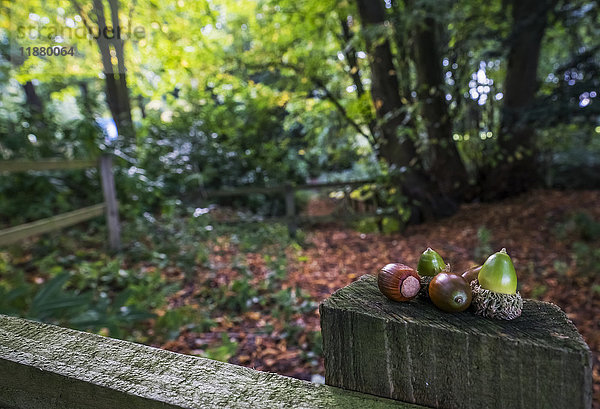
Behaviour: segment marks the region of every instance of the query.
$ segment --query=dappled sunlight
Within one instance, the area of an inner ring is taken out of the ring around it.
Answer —
[[[506,247],[515,264],[522,296],[559,304],[592,349],[594,405],[600,405],[600,333],[596,316],[599,308],[600,170],[600,5],[587,1],[559,2],[535,1],[442,2],[394,0],[181,0],[161,2],[146,0],[26,0],[7,3],[0,18],[0,312],[321,383],[324,363],[318,304],[338,290],[394,261],[414,266],[427,246],[436,249],[457,273],[481,263],[491,254]],[[497,396],[493,387],[483,395]]]

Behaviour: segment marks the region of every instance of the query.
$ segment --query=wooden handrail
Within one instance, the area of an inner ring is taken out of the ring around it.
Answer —
[[[71,160],[49,159],[44,159],[42,160],[20,160],[0,161],[0,172],[16,172],[35,171],[58,170],[70,170],[91,168],[98,166],[98,160]]]
[[[47,218],[28,223],[5,229],[0,230],[0,246],[13,243],[31,236],[48,232],[76,224],[83,221],[102,215],[105,209],[105,204],[101,203],[95,205],[83,208]]]
[[[219,220],[218,223],[233,225],[241,223],[283,223],[288,222],[292,217],[297,225],[308,225],[321,223],[336,222],[342,221],[345,222],[355,221],[371,217],[384,217],[389,216],[391,217],[399,215],[397,211],[383,211],[381,212],[370,212],[350,214],[337,214],[315,215],[310,216],[306,215],[288,216],[260,217],[252,217],[248,219],[233,219]]]
[[[179,354],[143,345],[12,317],[0,315],[0,406],[16,409],[54,409],[71,408],[104,409],[122,408],[133,409],[286,408],[335,408],[416,409],[423,407],[318,384],[199,357]]]
[[[333,182],[328,182],[311,184],[289,185],[283,185],[268,187],[256,187],[252,186],[235,188],[231,189],[213,190],[206,191],[202,196],[209,198],[236,196],[251,194],[262,194],[283,193],[288,189],[295,191],[301,190],[322,189],[334,187],[353,187],[375,183],[375,179],[368,179],[364,180],[347,181]]]
[[[13,243],[31,236],[57,230],[101,215],[106,209],[106,217],[109,234],[109,246],[111,250],[118,250],[120,246],[120,230],[115,185],[112,170],[112,158],[110,154],[103,154],[99,159],[89,160],[75,160],[45,159],[33,161],[29,160],[22,160],[0,161],[0,173],[34,171],[73,170],[99,167],[103,190],[104,203],[78,209],[74,211],[1,230],[0,231],[0,246]]]

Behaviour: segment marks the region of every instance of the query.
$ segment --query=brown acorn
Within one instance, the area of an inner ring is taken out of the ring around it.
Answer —
[[[468,282],[460,275],[448,273],[440,273],[433,278],[429,285],[429,294],[430,298],[436,307],[447,312],[460,312],[466,310],[471,303],[472,295],[472,291]]]
[[[478,278],[477,277],[482,267],[482,265],[470,268],[461,274],[462,277],[469,283],[474,280]]]
[[[383,267],[378,274],[378,286],[381,292],[388,298],[394,301],[407,301],[415,297],[418,293],[420,289],[420,278],[415,270],[403,264],[397,263],[391,263]]]

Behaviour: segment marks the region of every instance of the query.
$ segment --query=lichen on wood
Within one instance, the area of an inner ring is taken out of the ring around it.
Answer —
[[[417,406],[273,374],[203,358],[179,354],[146,346],[17,318],[0,315],[0,408],[26,409],[104,409],[125,408],[129,409],[180,408],[394,408],[417,409]]]

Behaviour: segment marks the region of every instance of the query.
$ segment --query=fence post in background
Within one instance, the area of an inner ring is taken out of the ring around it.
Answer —
[[[121,246],[119,216],[114,177],[112,169],[112,156],[109,154],[103,154],[100,158],[100,171],[104,197],[104,201],[106,208],[106,219],[109,236],[109,248],[114,251],[119,250]]]
[[[295,212],[295,202],[294,198],[295,190],[293,186],[288,183],[285,187],[285,196],[286,216],[288,229],[290,237],[295,238],[297,229],[297,224]]]

